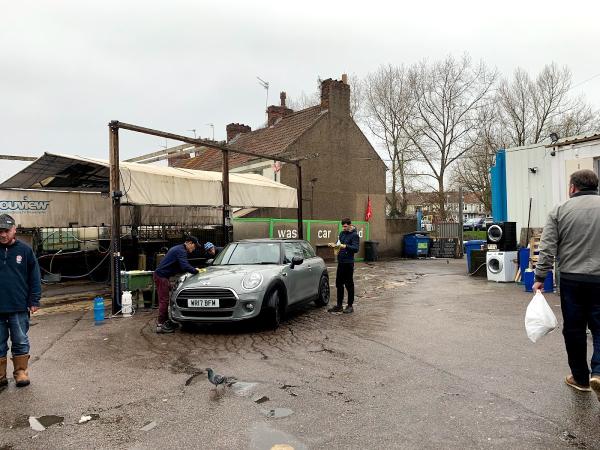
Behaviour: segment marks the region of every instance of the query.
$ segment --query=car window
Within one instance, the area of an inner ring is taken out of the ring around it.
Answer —
[[[215,261],[214,265],[227,265],[250,264],[279,264],[280,254],[280,247],[278,243],[264,242],[241,242],[229,246],[223,251]]]
[[[314,250],[309,242],[301,242],[301,244],[303,251],[304,257],[305,259],[312,258],[316,256]]]
[[[304,255],[302,247],[300,243],[292,242],[286,242],[283,244],[284,248],[284,263],[291,263],[293,257],[296,256],[304,258]]]

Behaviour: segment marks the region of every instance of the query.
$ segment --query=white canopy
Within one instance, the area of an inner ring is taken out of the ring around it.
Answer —
[[[123,193],[122,203],[128,205],[175,206],[222,206],[222,173],[134,163],[120,162],[120,188]],[[0,185],[0,188],[13,189],[42,189],[46,190],[108,192],[109,188],[109,161],[84,157],[45,153],[44,155]],[[229,173],[230,206],[247,208],[252,207],[297,208],[296,189],[276,182],[260,175],[251,174]]]

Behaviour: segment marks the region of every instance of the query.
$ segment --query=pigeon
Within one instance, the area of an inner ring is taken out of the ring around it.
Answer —
[[[222,385],[228,381],[228,378],[221,375],[215,373],[212,368],[207,368],[206,370],[208,375],[208,379],[211,383],[217,387],[220,385]]]

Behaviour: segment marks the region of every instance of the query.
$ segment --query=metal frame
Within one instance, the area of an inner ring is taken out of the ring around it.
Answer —
[[[121,289],[120,274],[120,210],[122,193],[119,189],[120,183],[119,160],[119,129],[122,129],[179,141],[198,146],[202,146],[221,150],[223,158],[222,180],[223,196],[223,226],[226,230],[231,224],[231,209],[229,203],[229,153],[232,152],[264,159],[264,155],[236,149],[210,141],[203,140],[152,129],[113,120],[108,124],[109,128],[110,194],[112,201],[112,212],[111,231],[112,247],[111,270],[112,304],[112,311],[115,315],[119,310]],[[268,155],[268,159],[287,163],[296,166],[297,170],[298,236],[303,240],[302,209],[302,173],[300,161]],[[225,240],[229,242],[229,236],[226,232]]]

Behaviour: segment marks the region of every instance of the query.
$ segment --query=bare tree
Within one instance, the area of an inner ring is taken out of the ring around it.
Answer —
[[[498,150],[504,147],[507,139],[500,124],[499,117],[500,113],[497,104],[493,102],[480,109],[477,121],[477,132],[473,146],[460,160],[456,165],[453,171],[451,182],[454,188],[462,187],[465,191],[473,193],[485,207],[486,212],[491,212],[491,180],[489,170],[493,164],[495,156]]]
[[[545,66],[533,81],[521,67],[515,70],[512,80],[502,80],[498,90],[498,103],[501,108],[502,115],[501,120],[510,137],[509,146],[521,146],[538,143],[548,137],[551,132],[557,132],[561,136],[567,136],[588,131],[599,125],[599,114],[591,108],[582,97],[574,98],[569,97],[572,76],[570,70],[566,67],[560,68],[554,63]]]
[[[497,77],[497,72],[489,70],[483,62],[474,65],[466,54],[459,60],[449,55],[445,60],[431,64],[421,63],[416,70],[413,78],[414,88],[417,98],[414,121],[407,122],[407,134],[418,151],[421,159],[427,169],[427,175],[433,179],[436,185],[439,209],[442,220],[446,218],[446,205],[445,184],[449,169],[457,161],[474,148],[478,131],[477,127],[480,110],[491,102],[491,91]]]
[[[411,84],[409,71],[402,67],[387,65],[368,75],[364,82],[364,122],[373,135],[378,138],[385,149],[391,164],[391,180],[390,213],[392,217],[405,215],[407,206],[406,196],[408,184],[407,175],[410,163],[414,160],[414,147],[406,132],[414,105],[414,97]]]

